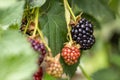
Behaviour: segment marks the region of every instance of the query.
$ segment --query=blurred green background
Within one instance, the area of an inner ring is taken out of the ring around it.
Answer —
[[[120,80],[120,0],[79,0],[81,1],[80,7],[84,9],[86,13],[87,14],[91,14],[90,17],[94,17],[98,21],[97,25],[101,25],[99,26],[101,27],[95,26],[95,29],[94,34],[96,38],[96,42],[94,46],[91,50],[87,51],[84,51],[82,56],[83,56],[81,60],[81,64],[82,64],[85,70],[88,74],[92,76],[93,80]],[[83,3],[87,3],[86,5],[88,6],[83,6],[86,4],[81,5]],[[89,15],[86,16],[89,18]],[[97,4],[95,3],[100,2]]]

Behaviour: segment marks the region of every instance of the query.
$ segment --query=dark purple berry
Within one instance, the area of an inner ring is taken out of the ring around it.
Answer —
[[[31,38],[28,38],[28,40],[31,44],[32,48],[39,53],[41,53],[39,55],[38,64],[40,65],[43,61],[46,54],[46,49],[43,43],[42,44],[39,40]]]
[[[94,30],[93,32],[93,27],[92,23],[87,20],[88,19],[82,18],[79,22],[78,20],[78,24],[76,26],[72,26],[71,35],[72,35],[72,39],[78,43],[80,44],[82,50],[86,50],[91,48],[95,42],[95,38],[93,34]]]
[[[45,49],[45,47],[43,43],[40,43],[40,41],[35,39],[29,38],[29,43],[30,41],[31,45],[35,51],[36,51],[42,54]]]

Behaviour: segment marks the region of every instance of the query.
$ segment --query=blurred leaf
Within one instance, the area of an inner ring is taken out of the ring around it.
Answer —
[[[119,67],[120,67],[120,55],[116,54],[112,54],[110,58],[110,62],[115,65]]]
[[[120,39],[119,37],[118,47],[119,53],[120,51]]]
[[[66,40],[67,30],[67,29],[64,16],[63,17],[64,13],[64,8],[61,6],[60,6],[59,2],[56,1],[52,3],[52,6],[48,12],[49,13],[45,13],[47,14],[43,16],[40,18],[41,27],[43,28],[41,28],[45,35],[46,37],[47,35],[49,45],[52,50],[53,56],[54,56],[60,52],[62,47],[63,47],[63,42],[64,44]]]
[[[73,4],[72,7],[74,11],[74,12],[79,11],[76,13],[79,13],[82,9],[82,11],[91,15],[95,15],[93,16],[99,20],[99,21],[103,22],[107,22],[114,19],[115,17],[115,16],[110,9],[108,5],[109,4],[102,4],[104,3],[100,1],[102,0],[89,0],[91,1],[85,0],[73,0]]]
[[[24,2],[25,1],[18,1],[16,2],[11,6],[8,8],[4,9],[0,9],[0,16],[1,14],[0,19],[0,27],[4,28],[4,29],[8,27],[11,23],[12,24],[18,23],[20,25],[21,20],[23,12]]]
[[[3,33],[0,33],[0,80],[25,80],[31,78],[31,80],[32,80],[32,76],[34,72],[37,67],[36,61],[37,57],[37,56],[34,51],[33,51],[25,38],[21,34],[14,30],[8,30],[4,31],[0,31]]]
[[[83,51],[83,53],[81,54],[83,54],[81,58],[81,62],[84,67],[85,71],[89,74],[91,75],[93,73],[101,69],[106,68],[109,66],[108,57],[108,51],[106,50],[108,45],[106,44],[105,43],[102,39],[102,36],[96,36],[96,42],[94,46],[89,50],[87,51]]]
[[[57,78],[57,79],[46,73],[45,75],[44,73],[43,80],[68,80],[66,79],[61,79]]]
[[[0,0],[0,9],[8,8],[9,7],[13,5],[18,1],[16,0]]]
[[[119,4],[119,0],[110,0],[109,5],[112,10],[116,13],[118,13]]]
[[[108,69],[104,69],[100,70],[93,74],[93,79],[96,80],[120,80],[120,74],[119,76],[120,72],[114,69],[110,68]]]
[[[41,7],[46,1],[47,0],[30,0],[30,7],[32,8],[37,7]]]
[[[47,74],[45,74],[43,78],[43,80],[57,80],[57,79]]]
[[[94,24],[94,28],[97,29],[101,29],[101,28],[100,24],[98,20],[95,19],[97,18],[93,18],[95,17],[86,13],[84,13],[83,12],[82,17],[84,17],[90,21]]]

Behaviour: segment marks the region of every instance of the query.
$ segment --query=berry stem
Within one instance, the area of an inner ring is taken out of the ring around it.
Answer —
[[[70,40],[70,47],[73,42],[72,37],[70,31],[71,31],[70,26],[67,27],[68,31],[68,35]]]
[[[52,58],[51,50],[45,41],[41,30],[38,28],[37,29],[37,30],[40,36],[42,41],[46,47],[48,51],[49,56],[51,56]]]
[[[72,37],[70,32],[71,30],[69,25],[68,28],[69,33],[67,34],[69,34],[70,42],[71,43],[73,43]]]
[[[76,22],[76,18],[69,4],[67,0],[65,0],[66,5],[71,14],[74,21]]]
[[[70,33],[71,29],[71,28],[69,24],[70,24],[70,13],[71,9],[67,1],[68,0],[64,0],[64,5],[65,11],[65,15],[67,26],[68,34],[67,34],[69,38],[70,42],[70,46],[73,42],[71,34],[71,31]],[[72,11],[73,16],[75,17],[73,13]],[[76,19],[75,18],[75,20],[76,20]]]
[[[29,19],[28,22],[25,28],[24,33],[25,34],[26,34],[29,24]]]
[[[84,75],[87,79],[88,80],[92,80],[92,79],[86,72],[80,64],[79,67]]]
[[[39,11],[39,10],[38,6],[36,9],[36,13],[34,14],[36,14],[35,21],[35,28],[32,36],[35,36],[37,30],[38,24]]]

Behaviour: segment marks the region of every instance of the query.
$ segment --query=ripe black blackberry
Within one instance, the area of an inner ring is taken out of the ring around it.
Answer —
[[[79,22],[78,20],[78,24],[74,26],[72,26],[71,35],[72,35],[72,39],[78,43],[80,44],[82,50],[86,50],[91,48],[95,42],[95,38],[93,34],[93,27],[92,23],[87,20],[84,18],[82,18]]]

